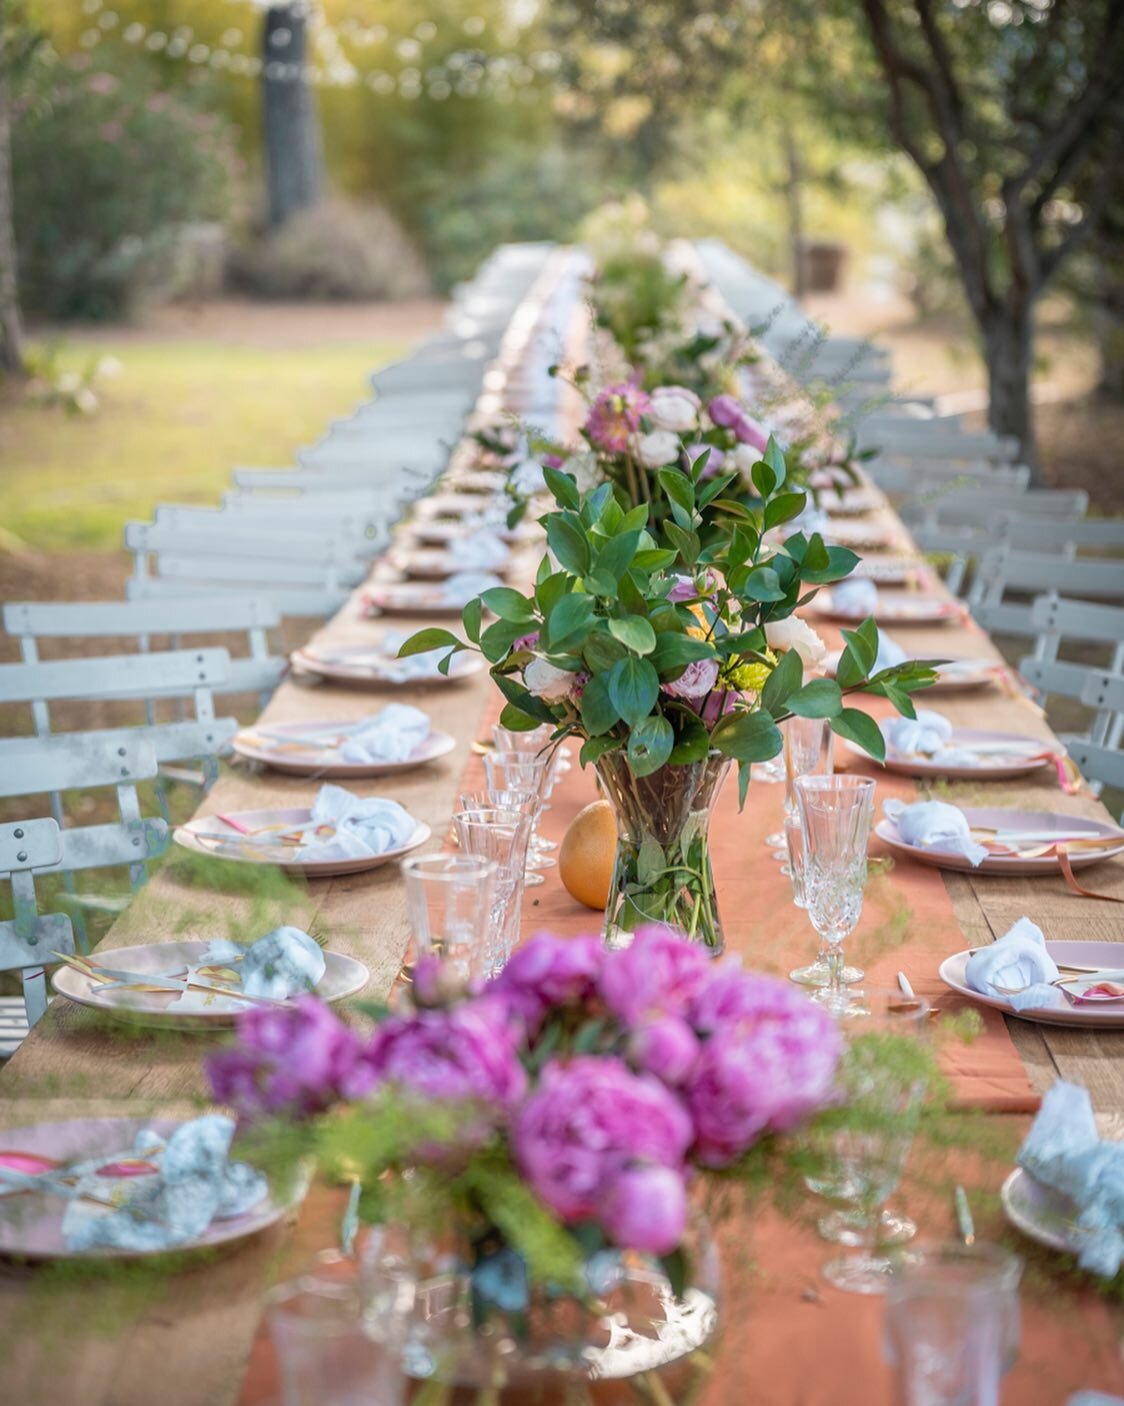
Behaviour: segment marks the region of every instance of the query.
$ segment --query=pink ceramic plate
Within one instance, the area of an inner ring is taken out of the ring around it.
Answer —
[[[97,1260],[133,1260],[157,1254],[182,1253],[216,1247],[254,1235],[279,1221],[293,1205],[303,1199],[305,1184],[299,1185],[291,1201],[274,1200],[270,1195],[248,1212],[226,1220],[215,1220],[201,1236],[170,1251],[141,1252],[108,1248],[79,1252],[69,1249],[61,1231],[65,1202],[56,1195],[21,1193],[0,1197],[0,1255],[36,1261],[68,1259]],[[0,1147],[7,1152],[28,1154],[29,1158],[55,1164],[112,1155],[132,1148],[137,1133],[149,1128],[166,1138],[180,1124],[168,1119],[112,1118],[48,1122],[0,1131]]]
[[[295,775],[314,775],[328,779],[348,779],[392,774],[416,768],[447,754],[455,748],[455,739],[449,734],[433,730],[403,761],[373,761],[358,763],[341,760],[334,742],[353,722],[340,722],[270,724],[266,730],[250,728],[237,733],[232,742],[235,752],[280,772]]]
[[[406,547],[395,550],[389,558],[390,564],[408,578],[423,581],[442,581],[465,570],[476,570],[481,568],[467,567],[457,561],[453,552],[438,548],[416,547]],[[509,569],[509,562],[490,566],[486,570],[503,577]]]
[[[408,843],[378,854],[329,860],[298,860],[293,857],[298,847],[284,842],[282,836],[294,828],[309,823],[311,811],[306,807],[275,810],[266,809],[228,813],[235,827],[214,815],[196,817],[173,832],[173,839],[183,847],[198,853],[245,863],[275,865],[288,871],[316,878],[368,871],[392,862],[426,843],[432,833],[429,826],[420,822]],[[247,834],[235,826],[243,826]]]
[[[919,557],[904,555],[860,559],[852,575],[890,585],[923,584],[927,581],[927,570],[925,562]]]
[[[459,682],[480,672],[485,666],[482,657],[472,652],[461,652],[454,656],[447,675],[435,671],[431,674],[398,676],[396,671],[401,662],[394,656],[383,653],[375,646],[343,646],[321,653],[314,647],[308,646],[293,653],[291,661],[296,671],[329,679],[335,683],[362,687],[421,688]]]
[[[170,1008],[177,995],[173,992],[103,989],[90,977],[66,966],[58,968],[51,979],[55,990],[72,1001],[135,1025],[168,1029],[213,1031],[234,1026],[239,1014],[249,1008],[249,1003],[233,997],[216,996],[205,1008],[180,1011]],[[145,974],[176,971],[201,962],[210,943],[201,941],[155,943],[125,948],[99,949],[93,960],[123,971]],[[321,999],[332,1004],[362,991],[371,976],[367,968],[353,957],[325,950],[326,969],[314,992]],[[0,1147],[5,1136],[0,1131]]]
[[[371,587],[362,595],[362,604],[369,610],[390,615],[412,615],[444,618],[461,616],[464,602],[453,602],[446,599],[440,585],[420,582],[396,582]]]
[[[963,728],[956,729],[946,745],[951,748],[970,748],[979,751],[979,763],[973,766],[945,764],[938,757],[899,753],[888,747],[884,767],[889,772],[917,778],[944,778],[956,780],[998,780],[1022,776],[1050,764],[1050,758],[1044,754],[1052,749],[1043,740],[1006,732]],[[848,742],[848,749],[860,757],[868,757],[856,744]]]
[[[429,519],[474,517],[493,508],[506,514],[511,505],[506,495],[484,495],[473,493],[443,491],[418,500],[413,509],[415,517]]]
[[[1068,851],[1073,870],[1096,864],[1124,852],[1124,831],[1115,825],[1053,813],[993,808],[960,807],[973,830],[996,830],[1011,836],[1027,835],[1024,845],[1028,851],[1036,851],[1048,844],[1050,835],[1057,835],[1060,843],[1073,838],[1114,840],[1119,842],[1094,849],[1071,846]],[[979,874],[1057,875],[1061,870],[1055,853],[1023,855],[1015,852],[1001,852],[989,855],[976,867],[962,855],[932,847],[924,848],[904,843],[895,821],[884,817],[875,827],[875,832],[895,854],[933,867]]]
[[[507,481],[507,475],[499,470],[467,470],[447,477],[446,482],[451,490],[458,493],[499,495],[504,492]]]
[[[476,524],[453,520],[417,518],[410,523],[411,534],[417,542],[432,545],[443,546],[471,535],[476,529]],[[510,542],[527,540],[537,535],[533,524],[521,524],[515,528],[509,528],[505,525],[488,524],[488,530],[503,540]]]
[[[881,593],[874,617],[879,624],[905,623],[910,624],[948,623],[960,619],[961,609],[950,601],[916,592]],[[808,607],[824,618],[847,623],[860,623],[864,616],[843,611],[835,606],[832,593],[828,590],[822,590]]]
[[[971,1000],[1034,1023],[1104,1029],[1124,1030],[1124,1003],[1108,1005],[1072,1005],[1051,1009],[1015,1011],[1006,998],[978,993],[966,984],[965,972],[971,951],[962,951],[947,958],[940,964],[939,977],[948,987]],[[1116,969],[1124,966],[1124,942],[1086,941],[1047,941],[1047,950],[1057,964]]]
[[[861,489],[846,491],[841,497],[830,489],[820,489],[818,506],[832,518],[857,518],[881,509],[885,503],[884,497],[877,491]]]
[[[823,534],[826,540],[836,545],[848,547],[856,550],[899,551],[906,545],[901,532],[888,523],[830,522]]]

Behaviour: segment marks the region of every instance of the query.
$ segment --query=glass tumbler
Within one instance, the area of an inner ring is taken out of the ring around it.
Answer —
[[[487,859],[495,865],[495,877],[487,935],[483,948],[482,975],[492,975],[501,970],[518,940],[527,856],[533,818],[518,810],[492,808],[459,811],[452,817],[462,853]]]
[[[485,754],[484,762],[487,785],[490,792],[514,791],[532,791],[539,801],[533,818],[529,851],[529,866],[533,869],[548,868],[557,862],[547,851],[548,847],[537,833],[538,824],[550,786],[550,759],[546,753],[510,752]]]
[[[484,855],[443,853],[409,857],[400,864],[405,884],[407,904],[416,957],[437,956],[463,980],[485,974],[485,956],[496,876],[496,865]]]

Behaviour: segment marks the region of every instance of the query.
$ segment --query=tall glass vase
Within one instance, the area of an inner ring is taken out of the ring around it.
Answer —
[[[613,948],[628,946],[637,927],[647,922],[660,922],[674,927],[716,955],[723,951],[724,941],[710,857],[709,827],[712,810],[732,762],[715,750],[694,764],[667,764],[646,776],[634,776],[623,753],[608,753],[595,763],[604,791],[615,812],[618,836],[616,857],[603,934],[606,946]]]

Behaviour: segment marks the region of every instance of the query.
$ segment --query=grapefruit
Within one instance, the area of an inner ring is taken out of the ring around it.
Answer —
[[[559,851],[559,876],[569,894],[590,909],[603,910],[608,900],[616,852],[617,834],[612,806],[605,800],[598,800],[585,807],[574,819],[563,838]]]

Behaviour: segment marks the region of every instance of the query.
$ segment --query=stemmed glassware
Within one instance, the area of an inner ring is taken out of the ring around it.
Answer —
[[[453,817],[459,847],[464,854],[478,856],[494,862],[495,870],[491,909],[483,951],[482,973],[490,976],[502,969],[518,940],[528,847],[533,822],[532,817],[519,811],[492,807],[459,811]]]
[[[550,758],[544,753],[508,751],[485,754],[483,759],[488,790],[494,793],[509,791],[530,792],[536,797],[529,850],[529,867],[533,869],[548,868],[557,862],[547,851],[546,845],[537,834],[537,827],[549,788]]]
[[[854,1293],[884,1293],[894,1262],[880,1252],[883,1204],[899,1183],[919,1119],[926,1088],[927,1066],[916,1047],[926,1042],[930,1007],[924,999],[904,997],[899,991],[866,991],[863,1008],[840,1017],[845,1043],[839,1078],[847,1116],[845,1125],[825,1135],[825,1167],[805,1179],[809,1188],[822,1196],[851,1204],[857,1251],[831,1260],[823,1267],[824,1276],[837,1287]]]
[[[872,819],[875,782],[865,777],[812,775],[795,778],[795,790],[800,810],[803,847],[803,882],[805,905],[810,921],[826,946],[827,984],[816,989],[812,998],[842,1016],[855,1005],[844,978],[843,943],[859,923],[867,874],[867,850]]]
[[[457,811],[488,809],[493,808],[519,811],[530,818],[533,826],[541,810],[541,800],[538,792],[528,787],[517,789],[496,789],[489,786],[482,790],[459,793],[457,800]],[[536,886],[544,883],[544,875],[535,870],[535,859],[529,843],[524,876],[525,886]]]
[[[406,858],[401,865],[416,956],[437,955],[462,980],[483,975],[485,950],[490,923],[497,866],[490,858],[476,854],[441,853]]]

